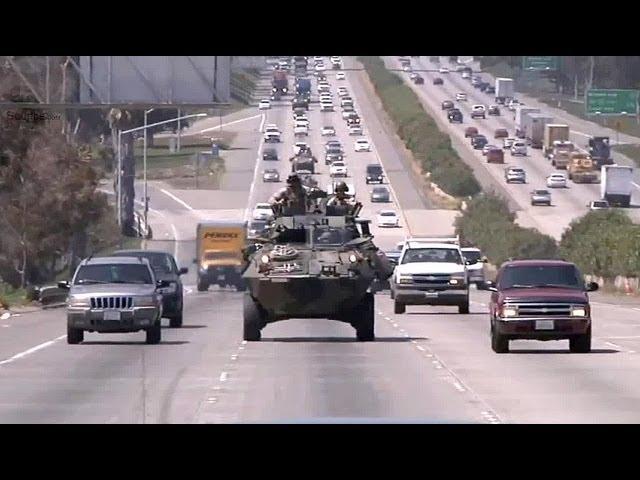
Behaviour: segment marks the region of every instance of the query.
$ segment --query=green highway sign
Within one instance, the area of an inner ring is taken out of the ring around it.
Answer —
[[[586,115],[622,115],[627,114],[632,115],[636,115],[638,111],[638,90],[591,89],[587,92],[586,111]]]
[[[523,56],[523,70],[548,71],[556,71],[558,68],[558,56]]]

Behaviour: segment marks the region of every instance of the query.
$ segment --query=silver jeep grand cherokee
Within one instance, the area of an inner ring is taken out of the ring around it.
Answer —
[[[104,333],[122,333],[146,330],[146,344],[158,344],[161,339],[162,296],[156,289],[168,286],[165,281],[157,281],[147,259],[142,258],[128,257],[101,257],[84,259],[78,266],[71,282],[59,282],[60,287],[69,289],[67,304],[67,343],[78,344],[84,340],[84,331]]]

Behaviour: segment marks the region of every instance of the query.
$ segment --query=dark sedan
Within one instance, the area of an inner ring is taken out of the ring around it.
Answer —
[[[268,161],[275,161],[279,160],[277,152],[277,150],[273,148],[265,148],[263,151],[263,160]]]
[[[377,187],[372,190],[371,195],[370,202],[381,202],[386,203],[390,202],[390,195],[389,190],[385,187]]]
[[[433,85],[443,85],[443,79],[439,77],[435,77],[433,81]]]
[[[143,250],[120,250],[113,253],[111,256],[126,257],[136,257],[148,259],[150,265],[153,270],[157,280],[164,280],[169,282],[169,286],[158,290],[162,296],[163,302],[163,317],[169,318],[171,328],[177,328],[182,326],[183,320],[183,285],[180,276],[189,272],[187,268],[178,268],[174,257],[169,253],[161,251]]]
[[[484,146],[488,144],[488,142],[487,138],[483,135],[476,135],[472,138],[471,143],[474,149],[479,150],[484,148]]]
[[[454,108],[454,103],[450,100],[446,100],[441,103],[441,109],[444,110],[448,110]]]

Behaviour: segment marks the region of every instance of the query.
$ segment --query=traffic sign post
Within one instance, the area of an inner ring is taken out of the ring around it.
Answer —
[[[542,71],[558,71],[558,56],[523,56],[523,70]]]
[[[639,90],[592,89],[587,91],[586,108],[586,115],[638,115],[638,100]]]

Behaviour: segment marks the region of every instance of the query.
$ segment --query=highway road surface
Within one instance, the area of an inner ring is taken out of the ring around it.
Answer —
[[[104,335],[87,333],[82,345],[66,345],[64,309],[22,314],[0,322],[0,423],[192,423],[386,421],[495,424],[500,423],[580,422],[640,422],[640,331],[640,302],[626,297],[624,301],[594,293],[594,351],[590,354],[569,354],[567,342],[511,342],[512,354],[496,356],[490,347],[486,292],[472,292],[471,314],[459,316],[455,307],[408,307],[406,314],[395,315],[387,293],[376,295],[376,342],[358,343],[350,325],[332,321],[295,319],[266,326],[261,342],[242,342],[242,294],[230,289],[196,292],[193,266],[195,225],[206,218],[242,218],[256,202],[265,201],[281,184],[263,184],[261,170],[274,166],[286,179],[294,141],[291,105],[284,101],[257,117],[237,124],[236,150],[226,151],[228,172],[221,191],[175,190],[159,182],[151,187],[152,224],[157,240],[149,241],[149,248],[161,248],[176,254],[181,266],[192,268],[185,278],[184,326],[180,329],[164,328],[161,345],[144,345],[144,333]],[[401,228],[385,230],[372,226],[380,247],[388,248],[408,234],[450,234],[452,213],[430,210],[403,167],[390,132],[384,130],[364,83],[364,72],[349,71],[346,80],[338,82],[327,72],[335,96],[338,83],[347,86],[364,118],[365,136],[374,142],[373,152],[356,153],[339,112],[321,113],[314,103],[309,114],[311,129],[308,142],[319,159],[319,185],[330,182],[321,154],[326,139],[320,136],[321,126],[332,124],[346,151],[346,160],[358,197],[364,204],[363,216],[373,217],[379,208],[393,208],[402,214]],[[364,178],[364,165],[380,160],[391,179],[392,203],[384,205],[371,204]],[[266,123],[276,123],[284,133],[284,142],[277,147],[283,159],[266,163],[258,156],[263,146],[261,130]],[[261,113],[249,108],[247,119]]]

